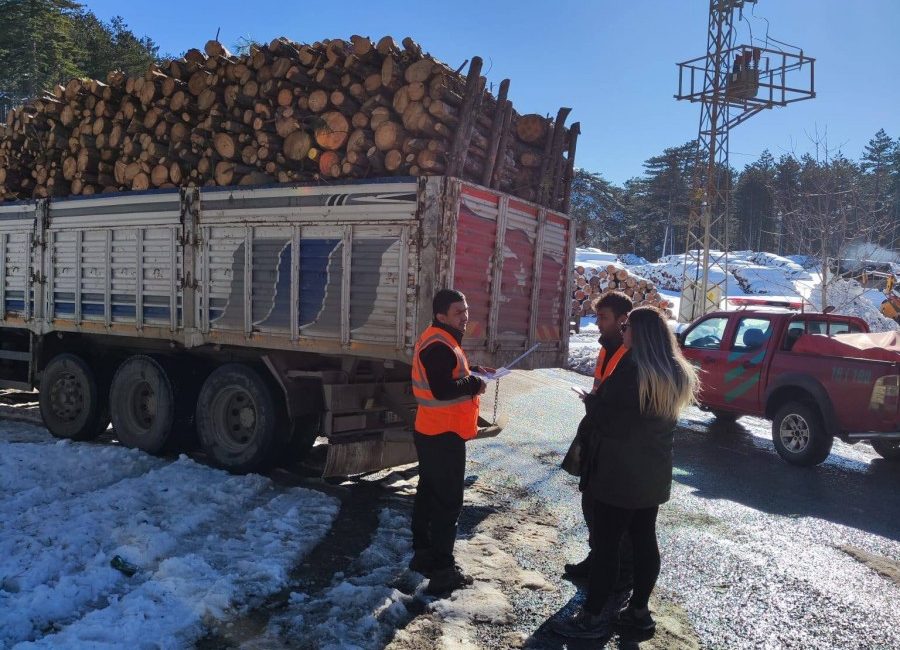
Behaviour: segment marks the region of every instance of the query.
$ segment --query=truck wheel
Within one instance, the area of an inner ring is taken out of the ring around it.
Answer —
[[[203,384],[197,402],[196,423],[201,445],[216,465],[233,472],[240,473],[263,469],[269,461],[277,441],[278,412],[268,385],[258,373],[246,365],[235,363],[222,366],[212,372]]]
[[[162,450],[170,436],[175,416],[175,399],[171,381],[162,366],[149,356],[136,355],[127,359],[118,369],[112,382],[109,397],[112,423],[119,441],[126,446],[141,449],[154,455]]]
[[[773,421],[772,428],[773,443],[778,454],[789,463],[800,466],[811,466],[819,464],[828,457],[834,440],[825,429],[817,409],[799,402],[788,402],[779,408]]]
[[[869,442],[877,453],[883,458],[889,460],[900,460],[900,441],[878,440],[874,440]]]
[[[109,420],[107,407],[102,402],[100,392],[95,374],[88,364],[79,357],[68,353],[62,353],[51,359],[41,374],[39,390],[39,406],[43,422],[52,435],[56,437],[82,441],[94,439],[108,427]]]

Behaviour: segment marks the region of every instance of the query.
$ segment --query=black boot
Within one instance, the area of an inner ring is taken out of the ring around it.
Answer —
[[[409,563],[408,568],[412,571],[419,573],[424,576],[430,578],[434,572],[434,559],[431,551],[426,549],[414,551],[414,555]]]
[[[591,559],[589,554],[585,559],[577,563],[568,563],[564,565],[564,576],[573,579],[578,579],[580,580],[587,579],[589,575]]]
[[[454,566],[438,569],[433,572],[430,578],[426,592],[431,595],[446,595],[462,587],[473,584],[473,578],[463,572],[459,565]]]

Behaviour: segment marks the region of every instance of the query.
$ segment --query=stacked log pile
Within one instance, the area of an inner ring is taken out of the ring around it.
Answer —
[[[632,299],[635,307],[649,305],[661,309],[669,319],[673,318],[672,308],[673,304],[660,294],[653,283],[622,268],[611,264],[603,268],[586,268],[580,265],[575,268],[571,307],[573,319],[594,314],[593,302],[609,291],[619,290]]]
[[[391,176],[446,175],[460,177],[556,209],[567,210],[579,124],[563,126],[570,109],[561,108],[555,120],[537,115],[518,115],[507,98],[509,81],[501,82],[496,98],[486,90],[479,57],[474,57],[465,76],[432,57],[408,37],[398,44],[390,36],[375,42],[364,36],[299,45],[283,37],[236,57],[215,41],[135,77],[112,71],[104,81],[77,78],[9,113],[5,127],[0,124],[0,200],[81,195],[127,190],[218,185],[249,185]]]

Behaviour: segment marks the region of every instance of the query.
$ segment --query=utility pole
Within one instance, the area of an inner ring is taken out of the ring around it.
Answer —
[[[697,152],[687,230],[685,259],[679,320],[688,322],[720,307],[720,299],[726,296],[730,180],[728,176],[729,130],[763,110],[815,97],[814,84],[814,59],[804,56],[802,50],[796,53],[749,44],[735,45],[735,18],[739,20],[746,5],[756,4],[757,0],[710,0],[706,55],[677,64],[680,73],[677,99],[701,103],[701,110]],[[718,267],[724,272],[721,278],[710,278],[710,270]]]

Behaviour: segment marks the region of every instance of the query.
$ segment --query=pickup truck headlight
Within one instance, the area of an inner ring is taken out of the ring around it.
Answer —
[[[884,409],[896,411],[900,400],[900,375],[886,375],[876,380],[872,390],[870,401],[870,410],[880,410]]]

